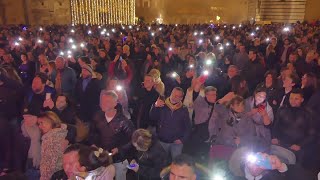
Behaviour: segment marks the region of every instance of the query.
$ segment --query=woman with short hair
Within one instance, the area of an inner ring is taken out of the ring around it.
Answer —
[[[137,152],[135,156],[135,159],[131,161],[130,165],[133,166],[132,168],[129,166],[132,171],[136,172],[140,180],[160,180],[160,173],[162,169],[168,165],[167,157],[168,157],[166,152],[157,139],[153,136],[149,130],[141,129],[137,129],[132,136],[132,145],[136,148]]]

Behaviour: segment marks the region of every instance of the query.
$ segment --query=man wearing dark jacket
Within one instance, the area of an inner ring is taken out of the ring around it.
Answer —
[[[131,121],[128,120],[123,114],[121,108],[117,108],[117,103],[118,97],[114,91],[103,91],[101,95],[100,103],[101,111],[97,112],[94,118],[94,122],[91,130],[89,139],[90,143],[102,148],[112,153],[113,160],[116,171],[116,180],[126,180],[126,175],[128,162],[127,160],[129,152],[132,146],[131,143],[131,137],[134,131],[134,127]]]
[[[86,122],[87,122],[91,121],[94,114],[99,108],[99,99],[100,91],[99,80],[95,78],[92,77],[93,71],[91,65],[84,64],[82,67],[82,78],[77,81],[75,92],[75,97],[77,104],[79,107],[79,115],[80,119]]]
[[[312,118],[311,113],[301,106],[303,99],[303,95],[301,89],[295,89],[291,91],[289,102],[290,100],[290,107],[283,107],[279,109],[276,118],[276,122],[273,131],[273,135],[272,144],[279,145],[292,151],[296,154],[298,162],[303,160],[303,153],[308,146],[312,143],[314,143],[315,137],[315,131],[313,126],[313,122]]]
[[[257,58],[257,54],[256,50],[250,50],[249,53],[249,58],[250,60],[246,65],[243,71],[243,75],[244,75],[247,81],[250,93],[251,92],[255,91],[254,90],[260,82],[262,82],[264,78],[265,69],[258,59]]]
[[[159,98],[156,102],[151,109],[150,114],[151,119],[156,122],[157,126],[157,134],[162,145],[167,152],[170,153],[173,159],[182,152],[183,145],[187,140],[189,136],[191,131],[191,127],[188,109],[182,105],[182,101],[184,94],[182,89],[176,86],[173,90],[169,98],[164,101]]]
[[[49,110],[49,107],[47,103],[50,99],[54,99],[56,95],[56,93],[55,89],[46,85],[47,79],[47,75],[43,73],[38,73],[34,78],[32,84],[32,88],[26,93],[25,100],[25,105],[24,107],[30,110],[38,112]]]
[[[143,87],[139,92],[138,96],[137,109],[135,114],[138,116],[136,117],[137,121],[136,124],[137,128],[142,128],[146,129],[147,128],[151,125],[153,125],[150,120],[149,117],[149,112],[151,108],[152,104],[154,104],[159,96],[159,93],[153,88],[154,84],[154,78],[150,75],[145,75],[143,85]]]

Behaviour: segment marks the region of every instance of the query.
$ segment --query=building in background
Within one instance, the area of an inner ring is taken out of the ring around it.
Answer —
[[[294,22],[304,20],[313,21],[320,18],[320,13],[318,9],[320,6],[320,0],[135,0],[135,17],[138,17],[146,22],[162,22],[168,24],[174,24],[179,23],[186,24],[218,22],[221,23],[239,23],[245,21],[255,20],[260,21],[285,22]],[[93,4],[100,2],[119,2],[127,0],[0,0],[0,24],[29,24],[33,25],[56,24],[71,24],[74,10],[71,5],[71,1],[81,2],[85,3],[90,2]],[[111,8],[101,8],[104,6],[99,6],[97,14],[91,16],[96,17],[102,13],[111,15]],[[88,14],[88,18],[92,13],[84,11],[83,18]],[[97,8],[90,8],[92,10]]]
[[[277,22],[294,23],[298,21],[302,21],[301,22],[305,19],[306,7],[307,0],[257,0],[255,11],[256,9],[255,20],[258,21],[268,21]]]
[[[71,22],[70,5],[70,0],[0,0],[0,23],[3,24],[68,24]]]

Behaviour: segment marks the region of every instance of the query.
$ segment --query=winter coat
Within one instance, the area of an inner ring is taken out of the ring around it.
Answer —
[[[135,129],[131,121],[130,122],[119,109],[114,118],[109,122],[106,120],[105,113],[102,111],[97,112],[94,118],[94,121],[92,126],[90,132],[89,142],[110,152],[113,148],[118,148],[119,153],[113,156],[113,160],[115,163],[124,161],[127,157],[129,151],[132,147],[131,142],[131,137]]]
[[[22,85],[17,82],[13,80],[8,78],[2,74],[0,76],[0,81],[4,82],[3,83],[0,87],[0,114],[2,114],[7,118],[10,120],[15,117],[18,117],[20,112],[21,107],[20,107],[23,103],[24,102],[20,103],[21,102],[21,98],[23,98]]]
[[[79,118],[84,121],[86,122],[91,121],[93,117],[95,112],[99,110],[99,104],[100,92],[101,90],[99,84],[99,80],[98,80],[94,78],[90,80],[85,89],[84,91],[83,89],[83,78],[79,79],[75,87],[75,98],[78,105],[80,106],[79,111]]]
[[[189,113],[187,107],[182,106],[182,107],[176,110],[172,110],[166,105],[162,107],[156,107],[153,105],[150,111],[150,116],[151,120],[155,122],[157,125],[157,134],[159,138],[160,141],[167,143],[172,143],[176,140],[180,140],[184,143],[186,142],[191,132],[191,125],[189,117]]]
[[[266,143],[270,143],[271,141],[271,125],[274,119],[273,111],[270,105],[267,102],[267,106],[265,107],[269,118],[271,120],[271,124],[267,126],[264,125],[263,118],[258,112],[252,115],[250,118],[253,122],[255,126],[255,131],[256,129],[257,136],[261,137]],[[254,98],[252,97],[250,97],[245,100],[245,108],[247,112],[250,112],[254,108]]]
[[[243,71],[242,72],[242,73],[246,79],[250,92],[253,92],[254,90],[260,82],[262,82],[264,79],[265,68],[263,66],[259,61],[260,60],[256,59],[255,60],[248,62]]]
[[[65,67],[62,72],[61,83],[61,90],[63,94],[72,95],[73,93],[73,91],[77,81],[76,77],[76,73],[75,72],[72,68],[68,67]],[[54,71],[53,70],[50,81],[51,80],[55,85],[57,73],[58,72]]]
[[[216,104],[214,109],[213,116],[209,123],[209,129],[210,137],[215,136],[216,138],[214,143],[219,145],[236,146],[235,141],[235,137],[239,137],[240,139],[240,145],[247,145],[255,142],[252,140],[256,140],[256,136],[255,127],[251,119],[245,115],[245,113],[241,114],[239,120],[236,119],[236,118],[231,111],[231,110],[222,105],[218,104]]]
[[[149,117],[149,112],[151,108],[152,104],[154,104],[158,98],[159,97],[159,93],[153,88],[152,87],[151,91],[148,91],[144,88],[139,91],[139,96],[136,113],[135,113],[137,116],[137,127],[140,128],[146,128],[151,125],[153,125]]]
[[[46,94],[49,93],[51,94],[51,98],[54,99],[55,99],[56,95],[56,93],[55,89],[46,85],[43,92],[39,94],[34,93],[32,89],[30,88],[28,92],[26,94],[24,102],[25,103],[24,107],[28,109],[28,111],[30,111],[34,112],[39,113],[43,111],[49,110],[48,108],[44,108],[43,105],[44,102],[46,98]]]
[[[289,147],[294,144],[301,146],[302,148],[310,143],[314,142],[315,138],[315,131],[314,122],[312,118],[311,113],[307,110],[301,107],[296,108],[294,107],[283,107],[278,110],[272,136],[280,141],[280,145],[285,147]]]
[[[138,176],[139,174],[139,179],[160,179],[160,173],[162,169],[168,165],[167,153],[163,148],[160,143],[156,138],[153,138],[151,147],[145,152],[138,152],[136,155],[136,160],[139,165]]]
[[[89,173],[87,177],[83,179],[86,180],[113,180],[115,176],[115,167],[112,165],[110,165],[106,167],[101,167],[89,172],[87,173]]]
[[[62,159],[63,153],[66,147],[64,145],[65,140],[67,133],[66,125],[62,124],[61,128],[56,128],[51,130],[42,136],[41,141],[42,139],[41,150],[40,172],[41,178],[40,176],[40,180],[49,180],[54,173],[59,170],[62,169]]]
[[[195,125],[198,125],[204,123],[208,121],[209,122],[213,117],[210,112],[213,107],[213,105],[208,104],[208,103],[205,99],[205,97],[199,95],[195,100],[193,104],[193,106],[195,114],[194,121]]]

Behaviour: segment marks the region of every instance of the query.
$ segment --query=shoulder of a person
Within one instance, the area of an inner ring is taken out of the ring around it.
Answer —
[[[112,179],[103,179],[106,180],[112,180],[113,178],[115,175],[116,169],[115,171],[115,166],[111,164],[109,165],[105,168],[103,172],[102,177],[107,178],[108,177],[112,178]],[[104,177],[105,176],[107,177]]]

